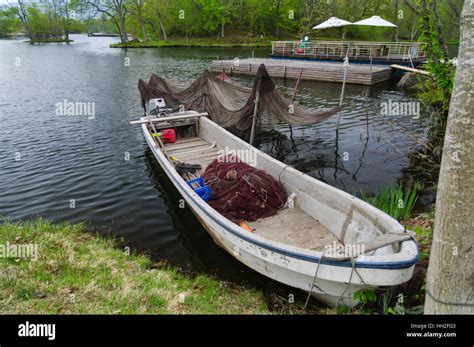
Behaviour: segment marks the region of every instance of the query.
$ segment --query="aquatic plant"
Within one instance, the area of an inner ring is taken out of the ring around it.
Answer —
[[[409,219],[414,206],[418,198],[418,194],[423,188],[422,184],[416,182],[413,186],[409,187],[405,190],[403,189],[402,185],[397,186],[392,184],[391,186],[382,188],[375,194],[368,194],[362,191],[361,190],[360,198],[365,201],[385,212],[394,218],[401,221],[405,221]]]

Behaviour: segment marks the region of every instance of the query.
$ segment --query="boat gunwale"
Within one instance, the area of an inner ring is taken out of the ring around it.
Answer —
[[[342,261],[330,259],[323,256],[322,252],[311,250],[296,246],[285,244],[254,234],[245,234],[240,227],[220,214],[198,196],[186,183],[173,168],[161,150],[156,148],[153,140],[148,130],[146,122],[141,126],[150,149],[161,158],[160,165],[168,175],[174,185],[178,185],[185,193],[190,200],[191,198],[205,215],[224,229],[240,239],[273,252],[297,259],[319,264],[340,267],[350,267],[376,269],[406,269],[411,267],[417,262],[419,255],[418,248],[414,240],[403,241],[400,252],[387,255],[371,256],[367,255],[363,255],[364,260],[355,258],[354,264],[350,261]],[[415,255],[411,258],[402,260],[382,261],[370,261],[370,257],[378,258],[391,256],[395,257],[399,257],[403,255],[402,251],[407,248],[410,243],[414,243]],[[215,125],[220,130],[226,131],[226,130],[205,117],[201,117],[200,121],[209,121],[211,125]],[[240,138],[236,139],[243,142]]]

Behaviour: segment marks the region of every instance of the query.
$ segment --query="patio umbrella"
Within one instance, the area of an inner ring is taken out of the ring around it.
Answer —
[[[372,16],[372,17],[353,23],[353,25],[375,26],[384,27],[396,27],[398,26],[384,19],[379,16]]]
[[[329,19],[312,28],[313,30],[324,29],[351,25],[354,23],[335,17],[330,17]],[[342,88],[341,93],[339,106],[342,106],[345,88],[347,74],[348,58],[348,53],[349,49],[347,49],[345,58],[344,59],[344,71]],[[340,119],[340,113],[339,111],[337,119],[336,132],[338,132]],[[341,37],[344,38],[345,31]]]
[[[348,25],[352,25],[353,23],[350,22],[336,17],[330,17],[329,19],[312,28],[314,30],[320,29],[324,29],[336,27],[340,27]]]

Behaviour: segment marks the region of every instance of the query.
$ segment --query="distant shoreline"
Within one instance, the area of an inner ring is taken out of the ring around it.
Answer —
[[[251,39],[238,37],[230,37],[226,39],[215,39],[206,37],[208,38],[174,38],[166,41],[162,40],[155,40],[146,42],[135,40],[129,42],[125,44],[121,43],[115,43],[110,45],[111,48],[152,48],[175,47],[235,47],[255,48],[270,47],[272,46],[272,42],[276,38],[255,38]]]
[[[32,39],[24,41],[27,43],[34,44],[53,43],[69,43],[74,42],[74,40],[56,39]]]

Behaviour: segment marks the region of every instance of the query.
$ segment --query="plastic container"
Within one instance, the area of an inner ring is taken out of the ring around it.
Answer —
[[[212,191],[210,187],[206,185],[205,185],[204,181],[202,177],[198,177],[198,178],[186,181],[186,183],[205,201],[209,201],[212,196]],[[191,185],[194,183],[198,183],[200,187],[201,188],[195,188]]]
[[[162,133],[162,138],[164,143],[172,143],[176,142],[176,132],[174,128],[167,128],[169,129],[164,129],[160,130],[161,135]]]

